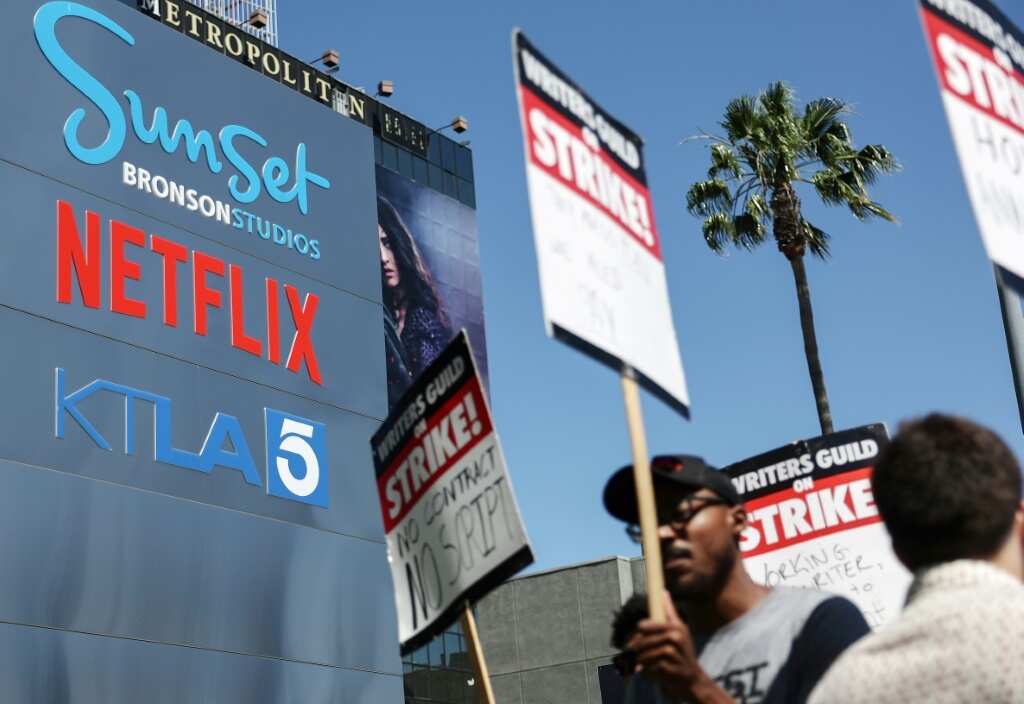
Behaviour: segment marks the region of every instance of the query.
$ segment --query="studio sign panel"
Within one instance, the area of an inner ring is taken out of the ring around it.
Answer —
[[[34,18],[35,39],[41,51],[52,67],[98,109],[109,127],[99,144],[83,144],[80,133],[87,111],[80,106],[70,113],[63,129],[64,143],[73,157],[86,165],[107,165],[119,156],[131,131],[139,142],[158,146],[170,156],[183,148],[189,163],[203,163],[211,174],[220,175],[229,164],[235,172],[225,179],[231,199],[244,207],[257,201],[264,193],[279,204],[294,203],[302,217],[309,213],[310,188],[330,190],[331,180],[309,168],[306,143],[299,142],[293,158],[287,160],[277,155],[269,155],[258,168],[242,155],[242,151],[271,148],[267,139],[257,131],[240,124],[225,124],[215,134],[208,129],[198,129],[185,117],[171,125],[167,109],[157,105],[147,119],[143,98],[129,87],[121,91],[128,104],[128,117],[112,91],[69,56],[57,37],[57,27],[62,19],[72,17],[95,23],[129,46],[135,46],[135,37],[111,18],[89,7],[74,2],[49,2],[40,7]],[[125,160],[121,165],[122,184],[222,224],[269,241],[315,261],[321,259],[320,240],[315,236],[276,222]]]
[[[331,181],[309,168],[306,143],[298,142],[292,159],[281,158],[262,134],[241,124],[226,124],[214,132],[196,127],[185,117],[172,123],[166,108],[156,105],[147,116],[141,95],[128,87],[121,91],[127,105],[124,109],[112,91],[73,59],[59,42],[58,26],[65,17],[93,23],[126,45],[134,47],[137,39],[113,19],[98,11],[74,2],[46,2],[36,11],[33,21],[36,43],[50,65],[102,115],[106,129],[99,139],[83,127],[87,112],[81,105],[70,112],[62,129],[64,145],[77,162],[95,167],[116,161],[131,136],[143,145],[158,145],[165,154],[184,156],[189,163],[210,173],[196,176],[206,187],[193,188],[125,160],[119,166],[122,184],[206,218],[253,234],[316,262],[321,256],[318,239],[258,216],[206,192],[220,179],[233,202],[246,207],[267,195],[280,208],[293,205],[295,218],[308,215],[312,189],[330,190]],[[110,312],[141,319],[160,314],[165,327],[178,328],[179,289],[190,289],[192,333],[203,338],[209,333],[208,310],[221,307],[229,310],[230,346],[306,377],[312,384],[323,385],[312,337],[319,296],[265,275],[259,299],[245,301],[242,266],[172,239],[57,199],[56,301],[71,306],[78,297],[85,308],[100,309],[102,288],[108,284]],[[95,446],[113,452],[112,444],[89,418],[90,397],[113,394],[124,398],[124,454],[135,454],[134,419],[139,402],[152,405],[154,462],[205,474],[235,471],[246,484],[264,486],[268,495],[326,508],[329,503],[325,424],[279,410],[263,408],[264,448],[258,448],[234,415],[215,411],[199,449],[173,446],[174,401],[169,397],[106,378],[97,378],[77,390],[65,388],[65,369],[58,367],[55,373],[55,437],[64,440],[70,417]],[[129,282],[142,282],[140,256],[156,256],[162,260],[162,301],[144,300],[129,294]],[[262,329],[245,328],[245,304],[263,309],[266,326]],[[283,340],[278,322],[289,315],[295,334]],[[225,292],[208,285],[208,277],[225,280]],[[259,457],[265,458],[265,476],[256,468]]]
[[[76,281],[84,307],[99,309],[102,280],[110,281],[110,312],[143,319],[153,314],[153,305],[127,294],[127,281],[141,281],[140,263],[131,258],[147,250],[163,259],[163,325],[178,327],[179,269],[191,269],[192,327],[197,336],[207,336],[207,309],[226,307],[230,312],[230,345],[297,374],[304,370],[310,382],[324,386],[311,334],[320,296],[281,282],[275,277],[266,277],[262,300],[248,303],[265,311],[265,330],[255,331],[244,328],[243,267],[117,220],[109,221],[109,238],[101,234],[102,220],[98,213],[77,211],[71,202],[57,201],[57,302],[72,306]],[[124,111],[112,92],[69,55],[58,39],[58,25],[67,17],[96,24],[129,46],[135,46],[135,37],[109,16],[75,2],[49,2],[38,8],[33,20],[36,43],[50,65],[103,115],[107,129],[100,142],[85,144],[81,133],[87,110],[79,106],[69,114],[62,130],[65,147],[76,160],[87,165],[105,165],[119,157],[131,133],[141,144],[158,145],[168,156],[183,153],[189,163],[204,166],[212,175],[221,175],[232,200],[248,206],[265,194],[279,205],[293,204],[300,217],[309,214],[311,189],[330,190],[330,180],[309,168],[306,143],[298,142],[292,162],[271,154],[258,168],[241,153],[271,148],[262,134],[241,124],[226,124],[215,133],[197,128],[185,117],[171,125],[166,108],[157,105],[147,119],[141,96],[135,90],[123,89],[128,111]],[[125,160],[120,167],[122,184],[249,233],[317,262],[321,257],[320,241],[316,238],[234,206]],[[295,331],[292,340],[281,339],[278,322],[290,315]],[[207,277],[226,279],[227,295],[207,284]],[[109,258],[109,277],[102,277],[100,267],[105,256]],[[224,166],[231,166],[235,172],[228,177]]]
[[[72,418],[97,447],[113,452],[113,446],[88,418],[80,405],[96,393],[112,394],[124,397],[124,455],[134,455],[134,417],[136,400],[152,404],[154,461],[175,467],[209,474],[216,467],[237,471],[245,482],[259,487],[262,483],[250,444],[237,417],[216,411],[202,445],[197,452],[174,447],[172,441],[173,402],[171,398],[106,379],[97,379],[72,392],[66,390],[64,369],[58,367],[55,371],[55,436],[60,439],[65,438],[67,418]],[[326,457],[326,428],[324,424],[271,408],[264,408],[266,473],[266,491],[269,495],[327,508],[329,499]]]

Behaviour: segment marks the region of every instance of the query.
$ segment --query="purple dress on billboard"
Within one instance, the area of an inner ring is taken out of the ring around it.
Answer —
[[[451,334],[449,329],[433,310],[418,306],[407,311],[403,328],[400,338],[406,353],[410,373],[414,379],[441,353],[450,340]]]

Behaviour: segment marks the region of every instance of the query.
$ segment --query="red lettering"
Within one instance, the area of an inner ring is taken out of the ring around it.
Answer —
[[[323,384],[320,374],[311,337],[311,330],[318,303],[318,296],[312,293],[307,293],[304,301],[300,307],[297,289],[287,283],[284,288],[291,312],[296,328],[286,365],[290,371],[297,373],[305,359],[309,378],[319,385]]]
[[[176,263],[188,261],[188,251],[186,247],[152,234],[151,241],[151,250],[163,256],[163,321],[166,326],[177,327],[177,288]]]
[[[261,342],[245,334],[244,327],[244,318],[243,299],[244,293],[242,268],[232,263],[229,267],[230,300],[231,306],[231,345],[258,357],[262,355],[262,347]]]
[[[137,262],[127,259],[124,252],[125,242],[141,248],[145,246],[145,232],[116,220],[112,220],[110,226],[110,238],[111,256],[110,267],[110,311],[139,318],[146,318],[146,304],[140,300],[129,298],[125,293],[125,279],[139,281],[141,276],[141,267]]]
[[[208,336],[210,308],[224,308],[224,297],[229,294],[230,345],[260,358],[265,348],[268,361],[276,365],[282,364],[279,281],[271,277],[265,277],[266,341],[246,333],[244,268],[155,234],[149,234],[148,248],[162,259],[163,324],[169,327],[178,327],[178,267],[192,260],[193,326],[195,335]],[[126,245],[147,248],[147,233],[143,230],[113,219],[109,223],[109,241],[101,240],[103,222],[99,214],[87,211],[85,239],[81,237],[73,205],[57,200],[56,296],[58,303],[71,304],[74,296],[73,282],[77,283],[82,303],[87,307],[99,308],[102,290],[101,271],[104,243],[109,246],[109,307],[112,312],[139,318],[147,317],[150,301],[130,297],[126,292],[127,281],[142,281],[142,264],[128,256]],[[312,334],[319,298],[313,291],[301,295],[293,285],[283,285],[295,329],[285,364],[289,371],[298,374],[304,365],[311,381],[323,385]],[[227,279],[228,290],[208,286],[207,274]]]
[[[224,263],[221,259],[193,250],[193,274],[194,328],[195,334],[205,336],[207,332],[207,307],[211,306],[220,308],[222,304],[221,292],[215,289],[209,289],[206,285],[206,272],[222,277],[224,273]]]
[[[88,256],[83,251],[79,234],[72,207],[69,203],[57,200],[57,302],[68,304],[72,303],[71,279],[71,270],[74,269],[82,301],[86,307],[100,308],[100,214],[86,211],[87,245]]]
[[[877,523],[881,520],[874,504],[870,484],[871,467],[860,467],[814,481],[814,489],[805,493],[789,488],[746,502],[748,525],[741,538],[740,549],[747,558],[861,526]]]
[[[273,278],[267,277],[265,281],[266,287],[267,333],[268,360],[274,364],[279,364],[281,360],[280,345],[279,311],[278,288],[278,282]]]

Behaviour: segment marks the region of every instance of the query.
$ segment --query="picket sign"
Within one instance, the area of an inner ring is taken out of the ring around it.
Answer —
[[[1021,318],[1021,298],[1024,294],[1024,182],[1021,178],[1021,165],[1024,158],[1024,33],[990,0],[960,0],[954,3],[941,0],[919,0],[920,17],[939,83],[941,97],[979,232],[988,255],[996,268],[996,282],[1022,426],[1024,422],[1024,329]]]
[[[748,521],[739,544],[745,568],[755,581],[769,587],[785,586],[830,590],[850,599],[859,607],[871,628],[880,628],[899,614],[912,576],[896,558],[872,494],[871,477],[875,463],[889,440],[885,425],[876,423],[794,442],[724,467],[746,507]]]
[[[525,165],[545,324],[548,334],[609,367],[620,375],[633,457],[633,466],[646,567],[650,615],[659,621],[663,618],[661,565],[651,477],[638,391],[640,385],[688,419],[690,404],[672,316],[664,264],[646,173],[642,138],[601,107],[557,65],[544,56],[518,29],[512,35],[514,73],[524,141]]]
[[[429,367],[417,378],[370,440],[395,596],[400,645],[403,654],[420,647],[457,620],[461,620],[482,695],[489,704],[494,701],[487,668],[470,606],[534,560],[510,483],[504,457],[466,331],[462,330]]]

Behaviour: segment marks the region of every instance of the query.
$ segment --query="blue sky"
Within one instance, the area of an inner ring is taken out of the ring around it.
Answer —
[[[722,465],[818,432],[790,268],[771,244],[754,253],[712,254],[700,238],[699,222],[685,212],[684,193],[708,168],[704,146],[679,141],[702,128],[713,130],[727,100],[783,78],[805,99],[835,95],[856,106],[850,122],[856,143],[883,142],[898,156],[905,170],[880,182],[874,193],[902,222],[860,224],[845,210],[823,208],[805,193],[805,215],[833,235],[833,258],[808,265],[822,358],[837,429],[883,420],[892,430],[900,419],[936,409],[966,415],[995,428],[1021,456],[1024,448],[992,272],[972,218],[914,1],[866,0],[856,3],[798,0],[736,0],[456,3],[345,3],[332,0],[279,0],[281,47],[301,57],[316,56],[328,45],[341,51],[341,80],[370,87],[385,77],[396,82],[392,105],[434,127],[457,114],[468,116],[474,157],[493,409],[539,569],[638,551],[599,503],[604,481],[630,454],[618,381],[614,373],[544,335],[511,64],[510,31],[515,25],[614,115],[645,137],[648,171],[693,413],[689,423],[649,395],[643,401],[651,452],[693,452]],[[1024,7],[1003,0],[1002,9],[1019,25],[1024,25]]]

